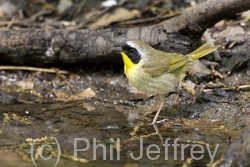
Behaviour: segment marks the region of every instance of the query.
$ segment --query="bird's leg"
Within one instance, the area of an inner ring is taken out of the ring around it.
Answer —
[[[158,124],[153,124],[153,126],[156,132],[156,135],[157,133],[161,141],[162,144],[163,142],[163,138],[161,134],[159,133],[159,129],[157,125]]]
[[[161,109],[162,109],[164,104],[165,104],[165,96],[163,95],[159,95],[159,98],[160,102],[161,102],[156,114],[153,120],[152,124],[155,124],[160,113]]]
[[[154,104],[152,108],[153,108],[154,111],[157,107],[159,103],[159,98],[160,97],[156,96],[156,99]]]

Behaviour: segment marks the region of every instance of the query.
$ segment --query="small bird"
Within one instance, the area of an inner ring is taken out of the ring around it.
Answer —
[[[194,61],[204,56],[217,49],[219,46],[209,46],[208,44],[204,44],[193,52],[189,54],[185,55],[178,53],[170,53],[157,50],[147,44],[142,42],[138,40],[132,40],[127,42],[121,47],[117,47],[110,49],[113,51],[118,51],[121,53],[124,63],[124,72],[131,84],[141,91],[149,94],[158,95],[161,102],[156,114],[153,120],[152,124],[155,124],[162,108],[165,103],[165,97],[164,95],[174,90],[176,84],[184,78],[187,69],[192,63]]]

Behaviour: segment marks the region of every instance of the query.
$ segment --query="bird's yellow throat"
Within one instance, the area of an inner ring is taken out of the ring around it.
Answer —
[[[130,69],[135,65],[131,60],[124,52],[120,52],[123,58],[124,64],[125,75],[126,73],[127,75],[128,70]]]

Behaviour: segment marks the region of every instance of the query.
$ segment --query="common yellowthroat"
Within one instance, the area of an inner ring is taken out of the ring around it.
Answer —
[[[204,56],[217,49],[219,46],[210,46],[206,43],[191,53],[186,55],[183,55],[179,53],[170,53],[157,50],[147,44],[142,42],[138,40],[131,40],[133,41],[128,41],[121,47],[117,47],[110,49],[113,51],[118,51],[121,53],[124,63],[124,72],[131,84],[140,90],[146,93],[150,94],[159,95],[161,103],[155,116],[153,120],[152,124],[155,124],[158,116],[165,102],[165,95],[174,89],[175,85],[184,78],[187,69],[192,63],[194,61]]]

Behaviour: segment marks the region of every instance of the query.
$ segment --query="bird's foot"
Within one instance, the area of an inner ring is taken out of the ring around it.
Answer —
[[[152,125],[159,124],[170,120],[167,118],[157,121],[158,120],[153,120],[153,122],[149,124]]]

